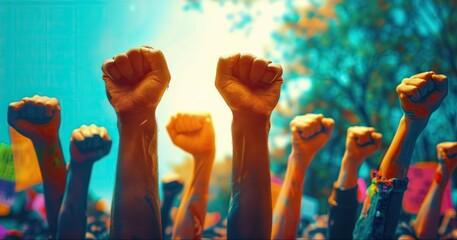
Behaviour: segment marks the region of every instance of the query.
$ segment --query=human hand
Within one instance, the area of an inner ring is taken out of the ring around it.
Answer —
[[[117,113],[128,112],[142,112],[149,109],[155,109],[160,101],[163,94],[169,83],[171,77],[168,68],[164,55],[160,50],[149,47],[133,48],[124,54],[120,54],[111,59],[106,60],[102,66],[103,76],[109,101]]]
[[[457,164],[457,142],[441,142],[443,143],[439,143],[436,147],[438,156],[438,158],[441,164],[444,164],[452,171],[456,168]]]
[[[215,150],[215,134],[210,113],[178,113],[172,116],[167,126],[168,133],[173,143],[185,151],[193,155],[203,155],[214,154]]]
[[[51,98],[44,96],[35,95],[34,97],[30,98],[26,97],[19,101],[10,103],[8,109],[8,124],[21,134],[29,138],[33,141],[44,142],[52,141],[58,139],[58,133],[61,119],[59,101],[55,98]]]
[[[378,150],[381,146],[381,142],[382,134],[375,132],[375,129],[371,127],[356,126],[348,128],[347,132],[346,145],[346,153],[351,161],[355,161],[356,164],[359,165],[368,157]]]
[[[173,175],[169,176],[164,176],[162,179],[162,189],[165,196],[169,196],[168,197],[177,195],[183,189],[184,183],[183,179],[177,176]]]
[[[100,159],[108,154],[110,150],[112,143],[111,139],[108,134],[106,129],[103,127],[98,127],[93,124],[89,126],[83,125],[78,129],[75,129],[72,133],[70,143],[71,161],[79,163],[92,163]]]
[[[292,135],[292,144],[293,152],[295,153],[313,155],[316,153],[324,146],[331,136],[333,129],[334,124],[334,120],[330,118],[326,118],[321,114],[305,114],[307,115],[299,116],[295,117],[290,124]]]
[[[232,55],[220,57],[218,63],[215,83],[216,87],[232,111],[257,117],[269,117],[277,103],[280,95],[280,88],[283,81],[282,76],[282,69],[280,65],[271,63],[268,59],[260,58],[250,54],[241,54],[237,53]]]
[[[427,120],[430,116],[440,105],[442,101],[446,96],[448,91],[448,86],[447,77],[444,75],[439,75],[432,71],[413,75],[412,77],[403,79],[401,84],[396,89],[400,99],[402,107],[405,113],[406,117],[410,119]]]

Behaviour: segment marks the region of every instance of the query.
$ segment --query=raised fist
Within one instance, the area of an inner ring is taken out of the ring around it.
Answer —
[[[20,133],[34,141],[44,141],[58,138],[58,132],[60,125],[60,120],[61,122],[59,101],[55,98],[50,98],[48,97],[35,95],[34,97],[30,98],[26,97],[19,101],[10,103],[8,109],[8,124]]]
[[[427,119],[440,105],[442,101],[446,96],[448,91],[448,86],[447,77],[444,75],[439,75],[431,71],[413,75],[412,77],[403,79],[401,84],[397,86],[396,90],[400,98],[401,104],[406,116],[407,117],[413,119]]]
[[[163,94],[169,83],[171,77],[168,68],[164,55],[160,50],[149,47],[142,47],[129,50],[127,53],[118,55],[111,59],[106,60],[102,65],[103,77],[106,87],[108,98],[117,113],[124,112],[138,112],[150,108],[155,108],[160,101]]]
[[[184,180],[179,177],[175,175],[171,175],[167,176],[164,176],[162,179],[162,187],[163,193],[167,196],[174,196],[178,194],[178,193],[182,191],[184,184]]]
[[[382,134],[375,132],[375,129],[371,127],[356,126],[348,128],[347,132],[346,145],[346,153],[350,155],[350,159],[355,159],[359,161],[364,161],[368,157],[378,150],[381,146],[381,142]]]
[[[92,163],[100,159],[108,154],[110,150],[112,142],[108,134],[106,129],[103,127],[98,127],[93,124],[89,126],[83,125],[78,129],[75,129],[72,133],[70,143],[71,161],[81,163]]]
[[[294,152],[298,152],[304,154],[314,154],[322,148],[326,143],[330,137],[332,133],[334,124],[334,120],[330,118],[326,118],[321,114],[307,114],[303,116],[298,116],[294,118],[290,124],[292,135],[292,146]]]
[[[262,58],[258,58],[250,54],[241,54],[237,53],[229,56],[220,57],[218,63],[215,83],[216,87],[232,111],[244,114],[249,114],[263,116],[269,116],[276,105],[280,95],[280,88],[283,81],[282,76],[282,67],[278,64],[274,64],[270,61]]]
[[[210,113],[177,113],[176,115],[172,116],[167,126],[168,133],[173,143],[185,151],[193,155],[202,155],[215,152],[215,135]]]
[[[439,143],[436,147],[437,149],[438,159],[448,166],[450,169],[454,170],[457,165],[457,142],[442,142],[444,143]]]

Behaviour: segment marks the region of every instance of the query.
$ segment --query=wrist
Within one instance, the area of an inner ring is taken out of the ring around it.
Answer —
[[[57,132],[53,134],[49,134],[45,136],[42,136],[30,138],[31,141],[33,142],[34,146],[38,146],[42,148],[48,146],[60,145],[60,138],[58,133]]]
[[[362,163],[362,162],[367,158],[363,157],[356,155],[358,154],[350,153],[346,151],[343,156],[342,162],[340,167],[346,171],[354,171],[355,169],[356,173],[360,167]]]
[[[289,164],[293,165],[296,168],[298,168],[302,170],[306,170],[308,168],[309,164],[314,157],[315,153],[316,152],[310,152],[307,154],[303,152],[292,150],[291,154],[289,156]]]
[[[405,123],[408,127],[415,130],[416,131],[421,131],[424,129],[428,122],[429,118],[429,116],[421,118],[417,118],[408,116],[405,114],[400,121]]]
[[[210,161],[212,162],[214,160],[215,156],[215,150],[207,150],[209,151],[204,151],[196,153],[192,153],[191,155],[192,155],[196,163],[203,161],[206,162]]]
[[[69,170],[70,168],[78,171],[83,170],[91,169],[93,165],[94,162],[92,161],[82,161],[74,160],[74,158],[72,158],[69,164]]]
[[[121,125],[128,125],[132,124],[137,126],[140,124],[144,124],[148,122],[148,120],[155,119],[155,117],[156,107],[147,107],[139,110],[131,111],[116,112],[116,114],[118,118],[118,123]]]
[[[245,111],[244,112],[236,111],[232,111],[233,120],[234,119],[236,119],[241,121],[254,122],[268,122],[269,124],[270,119],[270,115],[267,115],[257,114]]]

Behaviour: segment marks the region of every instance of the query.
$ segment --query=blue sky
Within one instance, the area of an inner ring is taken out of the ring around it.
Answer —
[[[208,111],[212,113],[216,130],[217,154],[218,158],[231,153],[231,136],[230,131],[231,113],[214,87],[214,79],[217,60],[220,55],[236,52],[250,52],[260,56],[264,54],[264,49],[272,44],[270,33],[275,27],[275,19],[280,13],[283,4],[279,3],[258,5],[258,15],[248,35],[245,31],[229,31],[233,24],[226,16],[237,7],[225,4],[223,8],[217,4],[207,2],[203,11],[183,11],[183,1],[179,0],[108,1],[103,0],[91,1],[6,1],[0,0],[0,103],[4,110],[0,112],[0,142],[9,143],[8,128],[6,117],[7,104],[26,96],[43,95],[59,98],[62,108],[62,120],[60,135],[67,162],[69,158],[69,140],[72,130],[83,124],[95,124],[106,127],[113,139],[113,147],[109,155],[95,164],[90,186],[91,190],[95,195],[110,200],[114,185],[115,171],[119,139],[117,131],[115,113],[105,97],[104,84],[101,78],[100,66],[104,59],[110,58],[131,48],[147,44],[162,50],[166,56],[172,77],[171,83],[158,108],[157,114],[159,141],[159,171],[161,176],[172,172],[171,165],[181,162],[187,156],[184,152],[173,146],[165,130],[165,126],[170,116],[179,111]]]

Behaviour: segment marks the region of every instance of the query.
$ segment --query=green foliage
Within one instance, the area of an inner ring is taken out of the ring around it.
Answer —
[[[285,81],[280,102],[273,117],[271,134],[272,140],[272,171],[281,176],[285,170],[289,151],[285,151],[284,144],[276,144],[275,140],[288,138],[289,122],[295,115],[313,112],[334,118],[336,123],[333,137],[313,162],[307,174],[308,178],[305,192],[321,199],[327,197],[333,182],[336,178],[345,146],[346,128],[355,125],[372,126],[383,134],[383,149],[367,162],[370,168],[377,168],[383,155],[395,132],[399,120],[403,113],[399,104],[395,89],[402,79],[417,73],[431,70],[448,75],[450,87],[448,97],[432,118],[417,143],[412,162],[431,160],[436,159],[435,145],[442,141],[457,141],[457,108],[456,104],[457,82],[457,33],[457,1],[449,0],[421,1],[381,0],[371,1],[340,1],[336,0],[312,1],[307,5],[298,5],[298,1],[284,1],[286,8],[278,28],[272,35],[276,44],[271,51],[280,51],[281,55],[280,62],[285,70]],[[298,82],[310,81],[311,88],[298,95],[294,93]],[[237,1],[233,0],[228,2],[236,3],[243,2],[254,11],[256,4],[265,4],[266,1]]]

